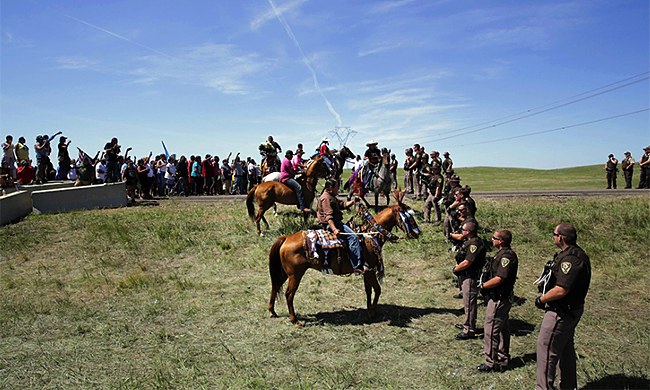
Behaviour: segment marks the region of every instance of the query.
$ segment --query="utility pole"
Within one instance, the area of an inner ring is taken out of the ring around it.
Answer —
[[[329,133],[339,141],[339,147],[346,145],[349,140],[355,136],[357,132],[353,130],[348,126],[335,126],[333,130]]]

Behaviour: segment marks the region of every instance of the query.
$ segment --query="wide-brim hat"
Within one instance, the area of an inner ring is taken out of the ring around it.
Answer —
[[[372,140],[367,143],[366,142],[366,146],[376,145],[379,143],[376,141]]]
[[[460,180],[461,180],[459,176],[454,174],[454,175],[451,176],[450,181],[451,182],[460,182]]]
[[[285,153],[285,157],[292,156],[294,155],[293,151],[291,150],[287,150]]]
[[[642,149],[645,151],[646,150],[650,150],[650,146],[648,146]]]
[[[328,137],[323,137],[325,138],[322,138],[321,142],[328,142],[326,143],[330,142],[330,139]]]
[[[443,156],[444,155],[445,156],[449,156],[450,154],[448,151],[444,152]]]
[[[631,155],[631,152],[627,151],[623,154],[627,155]]]

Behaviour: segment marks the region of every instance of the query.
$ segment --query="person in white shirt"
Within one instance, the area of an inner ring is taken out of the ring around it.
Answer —
[[[166,193],[169,194],[169,191],[174,188],[175,183],[176,169],[176,162],[173,156],[170,156],[169,159],[168,163],[166,165],[165,177],[166,187]]]
[[[95,179],[97,184],[102,184],[105,182],[106,174],[106,160],[103,158],[96,164],[95,169]]]

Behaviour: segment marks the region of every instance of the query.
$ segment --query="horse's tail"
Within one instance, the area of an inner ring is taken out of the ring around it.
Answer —
[[[246,204],[248,211],[249,218],[253,221],[255,220],[255,209],[254,204],[255,192],[257,188],[257,185],[256,185],[248,192],[246,200]]]
[[[282,286],[287,278],[287,276],[281,264],[280,249],[286,240],[286,236],[281,236],[276,239],[270,250],[269,257],[269,271],[271,279],[272,285],[272,290],[277,293],[279,292]]]

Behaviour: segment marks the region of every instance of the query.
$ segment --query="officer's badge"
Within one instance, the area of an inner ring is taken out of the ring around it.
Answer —
[[[510,262],[510,260],[509,259],[504,257],[504,258],[501,259],[501,266],[505,268],[506,267],[507,267]]]
[[[562,262],[560,266],[561,269],[564,274],[568,274],[572,266],[573,265],[569,262]]]
[[[477,249],[477,246],[475,245],[471,245],[469,249],[470,249],[470,253],[475,253]]]

